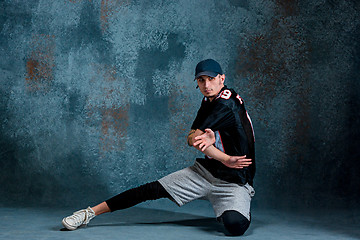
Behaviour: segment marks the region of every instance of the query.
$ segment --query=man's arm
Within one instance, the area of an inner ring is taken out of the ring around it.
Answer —
[[[191,129],[189,133],[187,138],[187,142],[189,146],[193,146],[194,136],[194,135],[196,131],[195,129]]]
[[[188,137],[188,142],[189,146],[193,146],[194,147],[208,156],[217,160],[221,162],[226,166],[232,168],[241,168],[249,166],[251,163],[251,159],[247,159],[246,156],[230,156],[216,148],[216,147],[212,145],[214,143],[208,144],[213,141],[208,138],[211,137],[211,133],[209,133],[209,131],[204,132],[198,129],[196,130],[192,129],[189,134]],[[204,134],[207,134],[207,137],[200,137],[204,136]],[[207,141],[207,143],[203,142]],[[196,137],[200,136],[199,138]],[[210,129],[209,130],[212,132]]]

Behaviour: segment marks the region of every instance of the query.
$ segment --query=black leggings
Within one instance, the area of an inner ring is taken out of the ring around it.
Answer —
[[[167,198],[172,200],[172,197],[170,195],[158,181],[154,181],[126,191],[119,194],[105,201],[112,212],[118,210],[125,209],[136,205],[142,202],[149,200],[154,200],[162,198]],[[224,212],[218,219],[220,221],[224,224],[225,229],[229,232],[230,235],[237,236],[243,235],[248,228],[251,223],[243,215],[238,212],[233,210],[229,210]]]
[[[248,228],[250,224],[250,221],[240,213],[234,210],[227,210],[217,219],[223,222],[225,228],[231,236],[239,236],[243,235]]]
[[[154,200],[162,198],[167,198],[171,199],[170,195],[157,180],[154,182],[148,183],[135,188],[130,189],[115,196],[105,201],[106,202],[111,211],[111,212],[128,208],[136,205],[142,202],[149,200]]]

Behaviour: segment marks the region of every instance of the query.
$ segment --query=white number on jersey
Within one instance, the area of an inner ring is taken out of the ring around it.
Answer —
[[[225,90],[222,92],[220,97],[224,99],[229,99],[230,98],[232,93],[230,92],[232,91],[225,89],[227,90]]]

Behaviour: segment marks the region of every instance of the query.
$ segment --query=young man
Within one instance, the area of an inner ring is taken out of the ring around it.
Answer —
[[[100,214],[127,208],[147,200],[153,200],[161,198],[168,198],[181,206],[193,200],[201,198],[209,200],[213,206],[217,219],[223,223],[227,231],[232,235],[242,235],[249,227],[251,218],[250,213],[250,202],[254,194],[253,183],[255,168],[254,134],[250,119],[245,109],[243,101],[237,93],[224,85],[225,77],[218,62],[208,59],[198,63],[195,70],[195,79],[201,92],[204,96],[201,106],[193,123],[188,138],[188,144],[194,147],[205,154],[205,158],[197,158],[194,165],[166,176],[156,181],[126,191],[115,196],[96,206],[78,211],[62,220],[62,224],[69,230],[74,230],[83,225],[87,224],[91,219]]]

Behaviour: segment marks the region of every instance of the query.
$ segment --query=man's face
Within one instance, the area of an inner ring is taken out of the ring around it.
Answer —
[[[206,97],[211,101],[217,96],[220,91],[224,86],[225,75],[224,74],[222,75],[218,74],[216,77],[212,77],[204,75],[201,76],[196,79],[197,81],[197,83],[202,94]]]

